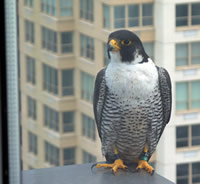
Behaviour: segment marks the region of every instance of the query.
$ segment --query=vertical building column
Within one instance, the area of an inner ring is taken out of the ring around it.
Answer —
[[[155,35],[155,61],[159,67],[160,66],[166,68],[170,75],[172,79],[174,79],[175,65],[175,45],[174,41],[175,21],[175,6],[173,0],[155,0],[155,5],[154,9],[155,11],[154,13],[156,34]],[[174,108],[172,107],[171,119],[169,123],[166,127],[164,132],[158,145],[156,153],[156,171],[161,175],[169,179],[169,180],[176,181],[176,168],[175,151],[176,153],[175,143],[176,139],[175,135],[175,126],[173,122]],[[174,85],[174,81],[172,80],[172,97],[173,103],[175,100]]]

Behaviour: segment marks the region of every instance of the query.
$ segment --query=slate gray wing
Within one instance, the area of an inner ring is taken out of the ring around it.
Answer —
[[[171,80],[169,75],[166,69],[157,66],[156,68],[157,68],[159,80],[159,84],[161,96],[162,106],[163,118],[163,122],[159,137],[158,142],[163,132],[166,125],[169,122],[171,114],[172,100],[172,94],[171,90],[172,90],[171,84]]]
[[[102,112],[103,109],[106,96],[107,90],[105,78],[105,74],[106,68],[105,68],[98,72],[95,82],[94,94],[93,101],[93,107],[96,123],[100,139],[102,140],[101,131]]]

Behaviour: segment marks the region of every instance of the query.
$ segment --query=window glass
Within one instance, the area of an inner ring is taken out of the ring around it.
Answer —
[[[196,65],[194,64],[200,64],[200,42],[193,42],[195,43],[191,43],[191,64],[192,64]]]
[[[104,15],[104,21],[103,19],[104,28],[108,28],[109,30],[110,26],[110,7],[107,5],[103,5]]]
[[[192,25],[199,25],[200,23],[200,3],[194,3],[196,4],[192,4]]]
[[[198,145],[200,145],[200,125],[193,125],[192,128],[192,144],[193,146]]]
[[[188,108],[188,83],[186,82],[179,82],[181,83],[176,83],[176,110],[187,110]]]
[[[200,183],[200,162],[196,162],[198,163],[192,163],[192,182],[193,184],[197,184]]]
[[[182,147],[187,147],[188,145],[188,126],[180,126],[182,127],[177,127],[176,130],[176,146],[177,148]]]
[[[200,81],[192,81],[191,84],[191,108],[194,109],[200,108]]]
[[[143,44],[145,51],[149,57],[153,60],[154,60],[154,44],[151,42],[145,42],[147,43],[143,43]]]
[[[94,39],[88,36],[82,34],[80,35],[80,39],[81,45],[80,43],[81,56],[88,58],[91,60],[94,60]]]
[[[189,165],[187,164],[180,164],[178,165],[177,166],[177,184],[187,184],[189,183],[188,178],[189,180]]]
[[[30,21],[26,20],[25,21],[25,40],[30,43],[33,44],[34,44],[34,39],[35,41],[34,34],[34,23]]]
[[[56,95],[58,95],[58,71],[55,69],[45,64],[43,64],[43,84],[44,90],[48,90],[47,91]]]
[[[75,148],[66,148],[63,150],[64,160],[64,165],[70,165],[75,164]]]
[[[115,6],[114,9],[114,27],[117,28],[121,28],[125,27],[125,6]]]
[[[150,2],[150,4],[143,4],[142,6],[142,10],[143,22],[143,26],[152,25],[153,23],[153,17],[152,19],[153,13],[153,6]]]
[[[74,130],[74,112],[64,112],[62,113],[63,117],[63,132],[73,132]]]
[[[184,66],[188,65],[188,44],[184,43],[185,44],[180,43],[182,44],[176,44],[176,66]]]
[[[36,83],[35,76],[35,59],[31,57],[27,56],[26,55],[26,60],[27,64],[26,62],[27,69],[26,67],[27,71],[26,70],[27,77],[27,82],[28,82],[34,85]]]
[[[30,8],[33,8],[33,2],[35,1],[31,0],[25,0],[24,2],[26,3],[24,4]]]
[[[182,4],[180,5],[176,5],[176,26],[187,26],[188,24],[188,5],[186,4]]]
[[[129,5],[128,8],[128,26],[130,27],[139,26],[139,5]]]
[[[60,164],[60,150],[55,146],[51,144],[46,141],[45,142],[45,161],[52,165],[59,166]]]
[[[34,120],[38,119],[37,118],[37,111],[36,104],[36,100],[29,96],[28,95],[27,100],[28,104],[27,102],[28,108],[28,117]]]
[[[94,142],[96,139],[96,128],[95,121],[91,118],[88,116],[84,114],[82,114],[82,135],[87,137],[93,140]]]
[[[57,33],[47,28],[43,27],[42,28],[42,48],[53,52],[56,53],[57,51]]]
[[[89,153],[85,151],[81,152],[83,153],[83,163],[87,163],[96,162],[96,157]]]
[[[48,126],[48,128],[58,132],[59,130],[59,113],[55,110],[45,105],[44,106],[44,123],[47,128]]]
[[[61,38],[62,50],[61,48],[62,52],[63,53],[72,53],[73,51],[73,33],[71,32],[64,32],[62,33],[61,34]]]
[[[104,46],[104,65],[107,66],[108,65],[110,61],[108,57],[107,46],[108,45],[104,43],[103,48]]]
[[[93,22],[94,18],[93,11],[94,13],[94,9],[93,0],[80,0],[80,18],[82,18],[91,22]]]
[[[60,0],[60,15],[63,16],[72,16],[72,0]]]
[[[32,154],[37,155],[38,150],[37,149],[37,136],[31,132],[28,132],[28,137],[29,143],[28,141],[29,145],[29,152],[34,153]]]
[[[73,82],[74,84],[73,74],[73,70],[68,69],[66,70],[62,70],[62,95],[64,96],[69,95],[73,95],[74,93],[74,87]]]

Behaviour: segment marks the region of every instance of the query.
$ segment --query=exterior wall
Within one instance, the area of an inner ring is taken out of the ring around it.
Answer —
[[[175,182],[176,182],[176,164],[194,162],[200,160],[200,153],[199,148],[193,148],[189,149],[185,148],[184,150],[176,149],[176,125],[188,125],[200,122],[200,111],[181,113],[177,113],[175,105],[176,104],[175,97],[175,90],[176,86],[175,85],[177,81],[182,81],[189,80],[200,79],[199,68],[183,70],[177,70],[175,66],[175,47],[177,43],[200,40],[200,31],[195,29],[187,28],[182,30],[176,28],[175,23],[175,8],[177,3],[189,3],[189,1],[180,0],[173,1],[175,0],[156,0],[155,3],[156,40],[155,43],[155,59],[157,64],[166,68],[170,74],[172,81],[172,91],[173,97],[172,110],[172,114],[171,119],[164,132],[160,141],[157,149],[156,160],[156,169],[158,173],[162,175]],[[191,1],[194,2],[200,2],[198,1]]]

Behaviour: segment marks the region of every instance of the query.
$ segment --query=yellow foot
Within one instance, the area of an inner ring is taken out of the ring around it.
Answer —
[[[123,169],[127,169],[127,166],[122,163],[124,162],[120,159],[116,159],[118,160],[114,160],[116,161],[112,164],[98,164],[97,163],[96,168],[102,168],[100,167],[108,168],[112,168],[113,173],[115,174],[119,168]]]
[[[152,175],[154,174],[154,170],[153,167],[150,166],[147,162],[148,161],[140,160],[138,161],[138,165],[136,169],[136,170],[140,169],[144,169],[149,173]]]

